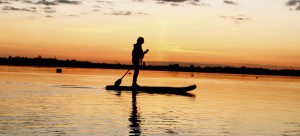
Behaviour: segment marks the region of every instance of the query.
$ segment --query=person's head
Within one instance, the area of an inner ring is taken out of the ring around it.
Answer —
[[[144,38],[143,37],[139,37],[137,40],[137,44],[143,44],[144,42]]]

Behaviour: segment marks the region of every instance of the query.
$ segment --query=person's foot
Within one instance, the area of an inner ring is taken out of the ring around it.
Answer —
[[[132,84],[132,87],[136,88],[141,87],[137,84]]]

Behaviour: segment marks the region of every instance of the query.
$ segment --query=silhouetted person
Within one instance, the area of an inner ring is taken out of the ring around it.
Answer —
[[[137,79],[139,72],[140,62],[142,62],[143,57],[144,59],[144,54],[145,54],[150,50],[143,51],[142,46],[143,42],[144,44],[144,39],[143,37],[139,37],[136,44],[134,44],[134,47],[132,53],[132,60],[134,72],[133,78],[132,87],[139,87],[139,85],[137,83]]]

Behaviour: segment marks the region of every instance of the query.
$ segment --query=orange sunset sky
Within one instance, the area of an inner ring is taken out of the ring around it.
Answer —
[[[41,56],[47,58],[86,60],[94,62],[125,63],[130,63],[133,45],[139,36],[146,38],[142,49],[149,49],[150,51],[145,58],[145,62],[184,62],[192,64],[215,64],[240,66],[244,65],[255,66],[275,66],[291,68],[300,68],[300,0],[295,0],[0,0],[0,57],[16,56],[33,57]]]

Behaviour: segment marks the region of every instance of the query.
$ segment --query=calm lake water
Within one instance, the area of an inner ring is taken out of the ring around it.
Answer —
[[[140,71],[139,84],[151,86],[184,86],[196,84],[197,88],[188,95],[162,94],[139,93],[107,91],[104,87],[113,83],[124,74],[127,70],[93,69],[71,68],[63,68],[63,74],[55,74],[55,68],[0,66],[0,135],[35,136],[72,136],[127,135],[161,135],[234,136],[300,136],[300,78],[292,77],[268,76],[258,76],[258,80],[255,75],[214,74],[202,73],[147,71]],[[132,74],[123,78],[122,85],[130,85],[132,80]]]

